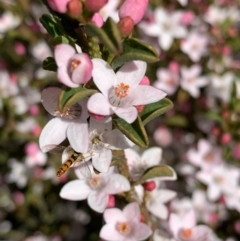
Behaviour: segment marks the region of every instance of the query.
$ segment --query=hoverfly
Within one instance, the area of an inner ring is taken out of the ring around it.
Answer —
[[[79,170],[83,177],[87,179],[90,178],[91,178],[91,171],[86,161],[90,160],[91,156],[89,153],[85,153],[85,154],[77,152],[71,147],[67,147],[59,145],[47,145],[42,148],[42,149],[44,152],[48,152],[54,154],[62,154],[63,163],[59,169],[58,170],[56,174],[57,177],[61,177],[70,167],[75,165],[78,162],[82,164],[80,165],[79,166]]]

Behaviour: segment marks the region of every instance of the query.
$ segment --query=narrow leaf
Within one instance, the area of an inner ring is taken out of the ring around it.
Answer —
[[[40,19],[41,24],[42,24],[47,31],[51,36],[55,37],[59,35],[63,35],[64,33],[60,26],[58,24],[52,16],[47,14],[43,14],[41,18]]]
[[[56,45],[64,43],[68,44],[71,42],[64,36],[56,36],[58,37],[51,38],[49,42],[52,46],[56,46]]]
[[[174,178],[175,174],[172,168],[166,165],[156,165],[158,166],[154,166],[147,169],[139,180],[133,183],[133,185],[138,185],[143,183],[150,179],[162,177],[167,177],[172,178],[170,177]]]
[[[113,121],[115,127],[117,128],[133,142],[137,145],[144,148],[147,148],[149,144],[149,142],[147,134],[142,122],[139,116],[138,117],[134,123],[130,124],[128,123],[124,120],[120,118],[114,118]]]
[[[53,57],[47,57],[43,62],[42,64],[42,68],[45,70],[52,71],[56,72],[57,70],[57,66],[55,61]]]
[[[143,110],[140,114],[141,120],[142,118],[143,125],[145,125],[150,121],[158,116],[162,115],[163,114],[169,110],[173,108],[173,104],[169,99],[165,98],[159,101],[145,106],[145,107]]]
[[[154,62],[159,61],[159,56],[156,50],[150,45],[140,40],[133,38],[128,38],[130,39],[126,39],[123,43],[123,50],[122,54],[114,59],[112,63],[112,67],[115,69],[120,66],[127,62],[129,62],[135,60],[141,60],[150,63]]]

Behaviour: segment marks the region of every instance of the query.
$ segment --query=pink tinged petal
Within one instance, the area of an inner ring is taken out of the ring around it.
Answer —
[[[73,180],[75,181],[71,181],[64,185],[60,192],[60,197],[65,199],[75,201],[82,200],[86,199],[89,195],[91,191],[90,187],[87,184],[85,180]]]
[[[131,104],[134,105],[144,105],[154,103],[164,98],[167,94],[159,89],[156,88],[151,86],[147,86],[140,85],[136,87],[133,92],[130,93],[131,97],[129,95],[129,98],[131,98]]]
[[[126,217],[128,221],[135,222],[140,222],[140,215],[141,217],[140,209],[138,203],[134,202],[133,202],[129,204],[124,207],[123,212],[124,216]]]
[[[93,118],[90,118],[90,121],[89,126],[90,132],[96,130],[99,134],[101,133],[105,133],[103,132],[112,130],[112,121],[111,117],[105,117],[105,118],[101,120],[97,120]]]
[[[138,113],[136,108],[132,106],[128,107],[125,107],[121,108],[113,107],[113,110],[116,115],[123,119],[128,123],[130,124],[134,122],[137,118]]]
[[[100,232],[100,237],[105,240],[118,241],[124,241],[127,239],[125,239],[126,237],[120,234],[121,233],[117,231],[116,226],[115,224],[107,224],[103,226]]]
[[[123,134],[117,129],[116,129],[103,133],[102,137],[104,141],[104,142],[108,144],[107,148],[114,150],[122,149],[126,149],[135,145],[133,142],[132,142]]]
[[[111,209],[106,209],[103,215],[104,217],[105,222],[110,224],[111,223],[115,224],[119,222],[125,222],[126,220],[126,218],[121,210],[117,208],[109,208]]]
[[[96,192],[92,192],[88,197],[88,203],[91,208],[97,212],[101,213],[106,209],[108,202],[108,195],[105,193]]]
[[[119,174],[113,174],[107,177],[106,185],[104,189],[106,193],[111,194],[116,194],[122,192],[129,191],[130,189],[130,184],[128,180],[123,176]]]
[[[58,98],[61,92],[61,89],[59,88],[53,87],[49,87],[47,88],[46,88],[42,91],[41,96],[42,103],[44,107],[51,115],[55,115],[54,113],[58,108]]]
[[[212,148],[212,146],[207,140],[203,139],[201,139],[200,141],[199,139],[198,146],[198,150],[201,154],[205,154],[209,152]]]
[[[182,226],[182,223],[180,217],[175,214],[171,213],[173,214],[170,214],[169,221],[169,223],[168,221],[170,231],[171,231],[175,238],[177,238],[178,234],[179,231]]]
[[[47,0],[50,7],[55,11],[60,13],[64,13],[67,12],[67,5],[70,0]]]
[[[71,45],[67,44],[60,44],[56,46],[54,50],[54,56],[56,63],[58,67],[63,67],[63,66],[67,69],[70,58],[75,54],[75,50]]]
[[[192,209],[190,210],[183,216],[181,220],[182,224],[182,227],[187,228],[191,228],[195,226],[196,226],[196,215],[194,210]]]
[[[48,122],[43,129],[40,135],[39,140],[39,145],[43,152],[49,151],[47,150],[44,151],[44,147],[48,145],[58,145],[66,138],[67,134],[67,128],[69,127],[69,123],[68,121],[64,121],[59,118],[56,117]]]
[[[199,166],[200,165],[202,161],[202,157],[200,155],[199,157],[199,152],[195,150],[191,149],[189,151],[188,149],[186,156],[187,154],[187,158],[190,163],[196,166]]]
[[[59,67],[57,71],[57,77],[60,82],[67,86],[71,88],[77,88],[79,85],[72,82],[72,81],[69,75],[66,67],[64,66],[60,67]]]
[[[84,53],[79,53],[81,54],[76,54],[72,57],[70,61],[74,61],[78,63],[77,61],[79,61],[79,63],[77,67],[73,70],[72,75],[72,81],[77,84],[85,84],[91,79],[93,66],[92,62],[88,55]]]
[[[135,239],[133,240],[146,240],[152,233],[152,232],[151,228],[147,225],[143,223],[139,222],[140,223],[134,224],[134,237]]]
[[[159,202],[147,202],[147,207],[150,212],[155,216],[159,218],[164,220],[167,219],[168,215],[168,208],[167,210],[166,206]]]
[[[208,187],[207,191],[207,195],[208,197],[211,201],[215,201],[220,198],[221,192],[221,191],[218,185],[214,184],[210,184]]]
[[[101,59],[99,59],[95,58],[97,59],[92,59],[93,67],[92,75],[94,83],[96,84],[98,88],[103,94],[103,95],[107,97],[110,89],[116,82],[116,76],[113,70],[109,64],[103,60]]]
[[[184,229],[179,231],[179,235],[178,235],[180,240],[187,241],[203,241],[208,240],[208,238],[211,233],[211,229],[208,227],[204,225],[200,225],[191,229],[191,236],[185,236],[184,233]]]
[[[140,160],[140,156],[135,150],[131,149],[126,149],[124,150],[125,156],[127,160],[128,165],[138,165],[138,163]]]
[[[112,154],[111,150],[103,149],[101,151],[97,152],[97,151],[93,153],[92,158],[92,163],[95,169],[96,169],[100,172],[108,172],[111,162],[112,158]]]
[[[145,75],[147,66],[145,62],[141,61],[131,61],[133,62],[129,62],[123,65],[116,74],[117,78],[117,82],[116,85],[122,83],[124,83],[130,86],[130,89],[132,89],[136,88],[141,81]]]
[[[175,196],[176,198],[177,193],[175,191],[164,189],[160,189],[156,191],[157,196],[156,194],[156,196],[159,201],[159,202],[164,203],[166,203],[173,199]]]
[[[212,179],[212,176],[207,172],[200,171],[200,173],[199,171],[196,175],[196,178],[202,182],[207,185],[211,183]]]
[[[143,160],[146,166],[146,167],[150,167],[156,165],[158,165],[160,163],[162,156],[162,149],[158,147],[154,147],[150,148],[143,152],[141,159]]]
[[[100,93],[95,93],[97,94],[92,95],[88,101],[87,107],[89,111],[90,112],[96,114],[107,116],[108,115],[112,115],[114,113],[112,109],[112,107],[108,101],[108,100],[105,96]]]
[[[98,13],[94,13],[94,15],[92,17],[91,22],[95,24],[97,27],[101,28],[104,23],[104,21],[101,15],[97,12]]]
[[[70,144],[75,151],[82,153],[84,153],[88,151],[89,141],[88,128],[88,124],[85,120],[85,122],[79,122],[79,119],[75,120],[70,124],[68,129],[67,130],[67,136]]]

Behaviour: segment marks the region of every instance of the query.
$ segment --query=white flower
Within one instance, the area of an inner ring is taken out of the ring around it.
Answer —
[[[40,40],[37,44],[32,47],[31,52],[34,57],[39,61],[41,62],[46,58],[52,56],[52,53],[49,47],[46,43],[47,42]]]
[[[199,167],[204,170],[209,171],[213,170],[215,167],[223,162],[221,156],[221,150],[212,146],[211,143],[206,140],[202,139],[198,141],[198,150],[196,150],[192,148],[187,152],[187,157],[190,163],[191,163],[194,165]]]
[[[100,237],[106,240],[117,241],[139,241],[147,239],[152,233],[152,230],[145,224],[140,221],[140,211],[139,207],[137,203],[131,203],[126,205],[123,211],[116,208],[107,209],[104,213],[104,219],[106,223],[102,228],[100,232]]]
[[[205,86],[208,84],[208,80],[206,77],[202,76],[200,76],[201,71],[201,67],[198,65],[194,65],[189,68],[185,67],[182,67],[181,70],[181,80],[180,84],[182,88],[188,92],[189,92],[189,94],[195,98],[199,97],[200,93],[199,87],[200,88]]]
[[[135,144],[128,139],[117,129],[112,130],[112,121],[110,117],[104,119],[100,121],[95,120],[94,118],[90,118],[89,127],[90,145],[89,149],[92,153],[92,164],[98,171],[103,172],[107,172],[109,168],[112,158],[112,150],[127,149]]]
[[[12,14],[11,12],[7,11],[3,13],[0,17],[0,34],[5,32],[16,27],[20,24],[21,21],[19,17]]]
[[[93,113],[106,116],[111,115],[114,113],[118,116],[126,121],[126,122],[131,123],[135,121],[138,114],[137,110],[134,106],[140,105],[144,105],[156,102],[164,98],[166,95],[165,93],[151,86],[145,85],[139,85],[140,81],[141,81],[145,74],[146,68],[146,63],[141,61],[135,61],[129,62],[125,64],[115,73],[108,63],[101,59],[93,59],[93,70],[92,74],[94,82],[98,88],[102,93],[97,93],[91,96],[88,102],[87,106],[89,111]]]
[[[207,53],[207,49],[208,39],[206,35],[202,33],[201,34],[196,32],[190,32],[186,39],[181,42],[181,50],[188,55],[190,59],[194,62],[198,62],[201,58],[201,57]]]
[[[155,81],[153,85],[157,88],[162,90],[168,94],[169,95],[173,95],[176,91],[179,85],[179,77],[178,73],[172,71],[167,69],[161,68],[157,70],[156,74],[158,79]]]
[[[70,181],[70,182],[64,185],[60,193],[60,196],[65,199],[72,200],[82,200],[87,199],[89,205],[94,211],[102,213],[108,205],[109,194],[115,194],[123,192],[130,190],[130,184],[128,180],[123,176],[119,174],[113,172],[113,167],[111,167],[107,173],[101,173],[97,175],[92,172],[92,177],[86,179]],[[79,175],[79,174],[76,170],[76,174]],[[83,176],[78,176],[81,178]]]
[[[185,27],[180,24],[180,20],[181,14],[180,12],[175,12],[171,13],[166,11],[162,8],[156,8],[154,14],[155,22],[153,23],[149,23],[143,22],[139,24],[139,26],[144,32],[146,34],[153,37],[158,37],[158,41],[160,46],[165,50],[168,50],[171,46],[174,38],[182,38],[186,37],[187,33],[187,31]]]
[[[152,191],[147,193],[146,204],[147,208],[152,214],[153,215],[161,219],[167,219],[168,215],[168,210],[165,204],[174,198],[177,194],[177,193],[171,190],[163,189],[155,189]]]
[[[17,83],[12,82],[10,76],[8,72],[4,70],[1,70],[0,73],[0,92],[1,98],[8,98],[10,96],[14,96],[18,94],[19,93],[19,89]]]
[[[230,167],[223,165],[219,166],[217,166],[209,173],[210,172],[201,171],[196,174],[197,179],[199,180],[208,186],[207,190],[207,194],[208,198],[212,201],[215,201],[220,198],[221,194],[226,195],[230,194],[232,189],[233,189],[238,186],[239,179],[240,175],[239,169],[232,167]]]
[[[119,20],[118,12],[117,9],[120,3],[120,0],[109,0],[100,10],[99,12],[105,22],[107,18],[110,17],[116,22],[120,21]]]
[[[79,102],[76,107],[78,109],[71,107],[64,113],[59,113],[57,105],[58,101],[58,97],[61,91],[61,89],[54,87],[50,87],[43,90],[42,95],[42,101],[43,105],[47,111],[51,114],[60,117],[55,117],[46,124],[41,133],[39,140],[39,145],[43,152],[50,151],[44,149],[45,146],[52,145],[57,145],[61,143],[66,137],[68,137],[70,144],[75,151],[82,153],[88,152],[89,141],[88,130],[88,125],[87,121],[88,115],[86,107],[86,100],[84,99]]]

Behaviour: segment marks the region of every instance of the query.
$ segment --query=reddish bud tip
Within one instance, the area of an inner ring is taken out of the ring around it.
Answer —
[[[223,133],[221,137],[221,143],[224,144],[228,144],[231,140],[232,139],[230,134],[228,133]]]
[[[152,191],[156,188],[156,184],[155,181],[148,181],[150,182],[145,182],[143,185],[144,189],[148,191]]]
[[[139,84],[140,85],[150,85],[150,81],[148,77],[146,76],[145,75]]]
[[[82,3],[78,0],[71,0],[67,5],[67,11],[69,16],[73,18],[77,18],[82,12]]]
[[[109,200],[108,201],[107,208],[110,208],[115,207],[115,197],[113,195],[109,195]]]
[[[128,16],[123,18],[118,22],[118,27],[121,32],[123,36],[127,36],[130,35],[131,31],[132,32],[134,25],[134,23],[132,19],[130,19],[132,18]]]
[[[101,120],[105,118],[105,116],[96,114],[89,112],[88,112],[91,117],[97,120]]]
[[[144,222],[145,221],[145,217],[142,213],[140,217],[140,222]]]
[[[137,109],[138,113],[141,113],[143,110],[145,106],[146,105],[139,105],[134,107]]]
[[[91,11],[93,12],[97,12],[109,1],[107,0],[86,0],[85,3],[86,8]]]

